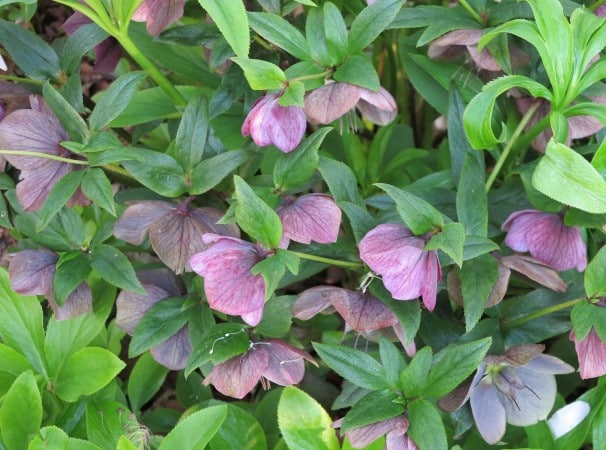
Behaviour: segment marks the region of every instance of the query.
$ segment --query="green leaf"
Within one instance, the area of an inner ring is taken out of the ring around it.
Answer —
[[[590,332],[596,317],[596,307],[588,303],[582,301],[574,306],[571,311],[570,318],[572,323],[572,327],[575,334],[575,338],[582,341],[588,334]]]
[[[249,12],[248,17],[251,28],[262,37],[276,45],[300,60],[305,60],[310,59],[310,52],[307,42],[301,32],[286,20],[275,14],[264,13],[260,12]]]
[[[249,53],[249,45],[250,37],[248,20],[244,3],[242,0],[198,0],[201,6],[208,12],[212,19],[219,29],[223,37],[225,38],[236,55],[241,58],[247,58]]]
[[[386,192],[396,203],[396,209],[399,215],[405,223],[415,235],[421,235],[444,225],[444,221],[440,212],[424,200],[408,192],[390,185],[381,183],[376,183],[375,185]]]
[[[98,445],[104,449],[115,449],[121,436],[131,433],[137,433],[139,430],[139,424],[136,420],[132,420],[133,416],[126,405],[112,400],[99,400],[89,399],[86,403],[86,435],[90,441]]]
[[[202,160],[196,165],[192,171],[191,180],[191,185],[188,192],[192,195],[199,195],[206,192],[214,187],[247,160],[248,156],[244,150],[233,150]]]
[[[91,270],[90,258],[89,255],[80,251],[74,251],[61,254],[56,264],[55,275],[53,281],[53,290],[58,304],[62,305],[67,298],[87,277]]]
[[[465,226],[466,235],[486,236],[488,223],[488,203],[487,196],[484,186],[484,182],[485,174],[483,164],[481,165],[475,155],[468,154],[463,165],[457,191],[456,205],[458,221]]]
[[[218,431],[226,419],[228,412],[228,405],[219,405],[206,408],[196,412],[188,416],[179,422],[162,441],[157,450],[167,450],[182,449],[203,450],[207,444]]]
[[[453,344],[448,346],[435,356],[436,363],[430,370],[425,383],[425,388],[422,393],[427,397],[442,397],[450,392],[460,384],[477,369],[486,354],[492,343],[492,338],[488,337],[477,341],[468,342],[464,344]]]
[[[298,106],[303,108],[304,106],[305,85],[303,81],[293,81],[288,83],[284,89],[283,88],[282,94],[278,99],[278,104],[282,106]]]
[[[148,150],[138,149],[140,161],[123,161],[122,164],[131,174],[136,179],[148,188],[163,196],[173,198],[180,196],[187,191],[187,185],[184,171],[174,158],[166,154]]]
[[[92,168],[85,171],[81,184],[81,188],[84,195],[94,202],[94,203],[114,216],[116,216],[115,203],[111,183],[104,171],[99,168]]]
[[[379,35],[392,21],[396,16],[403,4],[403,0],[378,0],[366,7],[354,20],[351,26],[349,34],[349,49],[350,53],[356,53],[360,52],[375,40]]]
[[[482,183],[484,179],[484,168],[483,155],[472,148],[465,133],[463,123],[463,116],[465,105],[460,91],[456,85],[450,90],[448,108],[448,115],[447,119],[448,123],[447,135],[451,159],[451,168],[454,182],[458,185],[458,193],[469,185],[475,190],[475,183]],[[468,163],[467,176],[475,177],[479,176],[479,180],[473,179],[464,181],[460,179],[467,159],[471,159],[475,161]],[[459,215],[459,221],[466,224],[460,216],[459,209],[459,201],[457,198],[457,212]],[[478,194],[474,191],[469,197],[473,198]],[[466,194],[465,189],[462,194]]]
[[[441,417],[436,407],[425,400],[421,399],[411,401],[408,405],[408,414],[409,424],[408,434],[421,450],[444,450],[448,449],[446,433]]]
[[[17,376],[21,375],[24,372],[31,369],[32,367],[26,357],[21,353],[4,344],[0,343],[0,363],[1,371]]]
[[[591,164],[571,148],[551,140],[547,146],[545,155],[541,158],[533,174],[532,183],[537,190],[551,198],[560,202],[590,213],[599,214],[606,213],[606,182]]]
[[[463,261],[463,252],[465,240],[465,229],[463,225],[459,223],[454,222],[443,225],[440,232],[434,235],[426,245],[424,250],[441,250],[451,257],[456,264],[460,267]]]
[[[376,224],[375,220],[366,209],[347,201],[340,201],[338,204],[339,208],[346,214],[349,220],[353,233],[356,242],[359,242],[367,232],[371,230]]]
[[[340,448],[334,430],[331,426],[332,420],[320,404],[306,393],[293,386],[287,386],[283,391],[278,406],[278,422],[281,433],[290,450],[336,450]]]
[[[401,372],[407,366],[402,356],[401,350],[394,344],[384,337],[381,337],[379,344],[379,349],[381,362],[384,368],[389,381],[392,386],[397,386],[399,382],[399,376]]]
[[[228,412],[227,417],[217,432],[210,441],[210,448],[213,450],[238,449],[244,449],[267,450],[267,445],[264,430],[254,416],[248,412],[232,404],[228,405]]]
[[[99,97],[89,119],[91,130],[99,130],[105,127],[125,110],[144,79],[148,75],[144,72],[129,72],[122,75],[114,81],[111,84]]]
[[[334,72],[333,77],[336,81],[346,82],[363,87],[372,91],[378,91],[380,87],[380,81],[377,73],[371,60],[365,56],[354,55],[347,58],[341,66]]]
[[[307,11],[307,17],[305,31],[307,41],[313,60],[320,65],[326,67],[332,67],[337,63],[336,59],[329,53],[327,45],[327,38],[325,33],[324,20],[324,13],[323,8],[315,8]]]
[[[298,271],[299,257],[290,252],[280,249],[279,248],[275,254],[255,264],[251,271],[255,275],[262,275],[265,282],[265,299],[270,298],[278,287],[288,267],[291,272],[297,273]]]
[[[184,298],[179,297],[170,297],[161,300],[154,304],[151,309],[147,311],[137,326],[130,342],[128,354],[132,358],[137,356],[149,349],[165,341],[179,331],[186,323],[188,318],[187,311],[183,307]]]
[[[360,195],[356,179],[351,169],[347,165],[333,159],[322,156],[319,162],[318,168],[336,202],[347,201],[365,208],[365,203]]]
[[[113,285],[126,290],[141,294],[147,293],[138,280],[131,263],[124,254],[114,247],[106,244],[102,244],[91,250],[91,266],[104,280]]]
[[[494,257],[486,253],[475,258],[467,260],[463,264],[459,274],[464,305],[466,331],[470,332],[480,319],[483,313],[485,305],[491,291],[498,279],[499,273],[498,263]]]
[[[203,96],[198,96],[190,100],[184,112],[176,135],[174,153],[176,159],[186,171],[192,168],[201,161],[206,147],[210,124],[208,99]]]
[[[2,405],[0,409],[0,432],[3,442],[7,449],[16,450],[27,449],[29,442],[41,426],[43,413],[42,402],[34,374],[30,371],[26,371],[17,378],[3,398]]]
[[[323,7],[324,30],[326,37],[326,45],[329,53],[334,60],[339,63],[343,60],[347,53],[348,40],[347,29],[343,18],[339,9],[332,2],[326,2]]]
[[[400,374],[400,382],[402,389],[408,398],[416,397],[423,393],[428,373],[429,373],[432,362],[432,351],[430,347],[426,346],[417,352],[409,364]]]
[[[361,387],[374,390],[385,389],[389,387],[385,371],[381,365],[373,358],[367,354],[358,350],[348,347],[313,343],[313,347],[325,363],[338,374],[344,378]]]
[[[235,192],[237,199],[237,204],[235,212],[237,223],[249,236],[269,248],[277,248],[282,236],[282,224],[277,214],[259,197],[255,193],[245,181],[238,176],[234,176]]]
[[[149,401],[159,390],[162,386],[169,370],[165,367],[154,360],[150,353],[145,353],[138,359],[133,368],[128,380],[127,391],[130,404],[134,411],[139,411],[143,405]]]
[[[55,385],[55,392],[58,397],[67,402],[74,402],[78,400],[81,395],[90,395],[98,391],[111,382],[126,365],[115,355],[108,350],[96,347],[87,347],[76,352],[68,358],[58,376]]]
[[[584,282],[585,292],[588,298],[606,297],[606,247],[602,247],[589,263],[584,273]]]
[[[98,450],[101,448],[92,443],[79,439],[69,437],[62,429],[55,426],[46,426],[38,431],[37,435],[32,440],[27,448],[29,450],[46,450],[50,449],[73,450]]]
[[[265,304],[263,312],[263,316],[261,321],[255,328],[255,333],[261,335],[268,337],[279,338],[283,337],[289,332],[292,322],[292,306],[297,296],[272,296]]]
[[[327,134],[332,131],[332,127],[324,127],[317,130],[300,144],[296,151],[288,154],[281,153],[278,157],[275,164],[273,172],[273,179],[276,189],[287,191],[291,189],[301,188],[308,184],[318,165],[319,161],[318,150]]]
[[[85,143],[88,137],[88,129],[84,120],[68,101],[47,81],[43,86],[42,92],[46,101],[53,112],[57,117],[67,132],[70,138]]]
[[[340,432],[344,433],[350,430],[386,420],[401,415],[404,411],[404,405],[397,401],[401,398],[399,394],[391,390],[382,390],[369,393],[355,404],[346,415],[340,428]]]
[[[39,211],[40,220],[36,227],[36,231],[40,232],[45,228],[53,218],[72,197],[80,185],[85,175],[85,170],[76,170],[68,173],[59,180],[52,188],[42,207]]]
[[[232,60],[241,67],[248,82],[251,88],[255,90],[267,90],[280,89],[286,80],[286,76],[280,68],[274,64],[264,60],[233,57]]]

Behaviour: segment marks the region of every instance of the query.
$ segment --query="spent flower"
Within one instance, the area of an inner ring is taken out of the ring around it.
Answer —
[[[320,243],[333,243],[337,241],[342,216],[341,211],[331,196],[324,194],[314,193],[301,196],[297,198],[286,197],[283,204],[276,211],[281,221],[283,228],[283,238],[282,247],[286,246],[289,240],[310,245],[312,241]]]
[[[580,376],[583,379],[595,378],[606,374],[606,341],[605,343],[592,325],[586,337],[579,339],[572,330],[570,334],[570,339],[574,342],[575,350],[578,356]],[[605,303],[602,299],[601,303]]]

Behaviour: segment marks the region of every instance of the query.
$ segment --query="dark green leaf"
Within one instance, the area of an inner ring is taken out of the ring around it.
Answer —
[[[91,168],[85,172],[81,185],[82,192],[97,205],[111,214],[111,215],[116,216],[115,205],[111,183],[104,171],[99,168]]]
[[[39,212],[40,220],[36,228],[38,232],[44,229],[50,221],[63,207],[72,197],[80,185],[85,175],[86,171],[82,170],[75,170],[62,177],[52,188],[42,207]]]
[[[397,401],[400,397],[397,393],[390,390],[373,391],[357,402],[350,410],[345,417],[340,428],[342,434],[351,429],[358,428],[392,418],[402,414],[405,408],[403,404]]]
[[[590,298],[606,297],[606,247],[602,247],[589,263],[584,273],[584,283],[586,295]]]
[[[254,416],[248,412],[232,404],[228,405],[228,413],[227,417],[209,443],[211,450],[240,449],[251,448],[249,449],[267,450],[267,445],[264,430]]]
[[[192,195],[199,195],[211,189],[215,186],[247,160],[247,153],[243,150],[231,150],[201,161],[194,167],[191,177],[191,185],[188,192]]]
[[[133,410],[137,411],[155,395],[162,386],[168,372],[168,369],[155,361],[150,353],[145,353],[136,362],[128,379],[127,391],[130,404]]]
[[[372,91],[378,91],[380,87],[380,83],[378,75],[371,60],[364,56],[354,55],[347,58],[341,66],[334,72],[333,77],[336,81],[345,82],[363,87]]]
[[[56,264],[55,275],[53,281],[53,289],[58,305],[62,305],[67,298],[87,277],[91,270],[90,259],[89,255],[80,251],[75,251],[62,254]]]
[[[346,26],[340,11],[332,2],[326,2],[323,6],[324,31],[326,36],[326,45],[329,53],[334,60],[339,64],[347,54],[347,39],[348,39]]]
[[[400,383],[405,395],[409,398],[415,397],[421,395],[424,391],[426,381],[432,362],[432,351],[430,347],[426,346],[417,352],[409,364],[400,374]]]
[[[451,257],[456,264],[460,267],[463,261],[463,250],[466,236],[465,235],[465,227],[460,223],[452,222],[442,226],[441,231],[432,237],[425,247],[425,250],[441,250]]]
[[[207,139],[209,131],[209,104],[207,98],[203,96],[193,97],[188,104],[184,112],[176,135],[174,153],[175,157],[180,164],[187,170],[193,167],[201,161],[207,143]]]
[[[91,266],[104,280],[113,285],[126,290],[141,294],[145,294],[145,290],[137,279],[133,268],[129,260],[124,254],[114,247],[106,244],[102,244],[91,250]]]
[[[461,173],[467,158],[475,160],[475,164],[471,163],[468,171],[476,172],[476,167],[480,167],[483,171],[484,167],[483,159],[483,155],[475,151],[471,146],[464,131],[463,122],[463,117],[465,104],[458,88],[454,85],[450,92],[448,108],[448,128],[447,133],[451,159],[451,167],[454,182],[459,186],[459,192],[462,187]],[[466,180],[464,184],[469,184],[473,180]],[[483,172],[480,179],[484,178]],[[462,219],[458,219],[463,223],[465,223]]]
[[[467,332],[471,331],[482,316],[486,302],[493,287],[497,281],[499,274],[498,264],[495,258],[489,254],[484,254],[464,262],[459,274],[464,305],[466,328]]]
[[[392,21],[396,16],[403,4],[403,0],[378,0],[366,7],[354,20],[351,26],[349,36],[349,49],[351,53],[356,53],[361,51],[375,40],[379,35]]]
[[[138,150],[141,160],[137,161],[124,161],[122,164],[135,178],[145,186],[161,195],[172,198],[180,196],[187,191],[187,187],[184,170],[177,162],[177,161],[168,155],[153,151],[140,149]]]
[[[239,0],[233,1],[211,0],[198,0],[201,6],[206,10],[225,38],[237,56],[241,58],[248,58],[249,46],[250,37],[248,19],[246,13],[244,2]]]
[[[456,203],[458,220],[465,226],[466,235],[486,236],[488,223],[488,209],[487,196],[484,187],[484,171],[483,164],[479,163],[475,155],[468,154],[465,160],[462,170],[458,187]]]
[[[338,62],[329,53],[326,42],[327,42],[324,25],[324,19],[323,8],[313,8],[313,9],[308,10],[305,32],[307,41],[313,60],[323,66],[331,67]]]
[[[268,337],[279,338],[285,336],[290,329],[292,321],[292,305],[295,300],[296,296],[273,296],[265,303],[262,320],[255,328],[255,333]]]
[[[425,400],[418,399],[411,401],[408,405],[408,417],[410,424],[408,434],[421,450],[445,450],[448,448],[446,434],[442,420],[436,407]]]
[[[329,188],[334,198],[338,202],[343,201],[347,201],[362,207],[366,206],[359,193],[356,179],[350,168],[346,165],[338,161],[321,156],[318,168]]]
[[[71,138],[83,143],[86,142],[88,135],[88,129],[86,124],[82,118],[72,106],[48,81],[43,86],[43,94],[46,101],[57,117]]]
[[[310,58],[307,42],[301,32],[289,22],[275,14],[256,12],[249,12],[248,17],[251,28],[261,36],[284,50],[299,59],[305,60]]]
[[[371,230],[376,224],[375,220],[366,209],[347,201],[340,201],[338,205],[342,211],[346,214],[349,220],[356,242],[359,242],[367,232]]]

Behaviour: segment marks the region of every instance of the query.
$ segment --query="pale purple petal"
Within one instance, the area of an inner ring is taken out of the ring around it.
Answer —
[[[378,92],[374,92],[367,89],[362,89],[361,92],[360,99],[356,106],[368,120],[378,125],[386,125],[392,122],[397,115],[397,106],[394,98],[387,90],[382,87],[381,86]]]
[[[212,384],[222,394],[235,398],[241,399],[251,391],[260,379],[262,375],[266,370],[269,359],[268,353],[264,351],[259,351],[254,347],[245,354],[236,356],[215,366],[211,372],[204,380],[204,385]]]
[[[483,439],[491,445],[496,443],[503,437],[506,427],[506,413],[505,409],[501,403],[496,388],[489,379],[485,378],[473,389],[470,398],[470,402],[475,423]]]
[[[271,145],[271,139],[268,133],[268,129],[265,125],[268,118],[268,108],[265,107],[270,102],[275,100],[275,96],[265,96],[257,99],[244,121],[241,130],[241,132],[244,137],[251,135],[255,144],[261,147]]]
[[[40,250],[24,250],[14,255],[10,261],[8,269],[11,286],[14,291],[24,295],[45,295],[53,292],[53,282],[55,271],[55,264],[59,257],[52,251],[45,249]]]
[[[147,29],[150,34],[155,36],[161,33],[167,26],[180,19],[184,12],[184,6],[185,0],[143,0],[132,17],[132,20],[137,21],[146,22]]]
[[[549,374],[566,374],[574,372],[574,368],[558,358],[547,354],[540,354],[529,362],[525,367],[527,369],[538,373]]]
[[[557,292],[565,292],[567,288],[566,284],[555,270],[536,259],[528,256],[520,255],[512,255],[499,258],[500,262],[506,267],[524,275],[530,279],[544,286]]]
[[[331,306],[333,292],[341,290],[341,288],[329,286],[317,286],[308,289],[302,292],[294,303],[293,306],[293,317],[303,320],[309,320],[317,314],[326,310]]]
[[[349,440],[353,448],[361,449],[366,447],[384,435],[394,430],[397,430],[395,435],[403,435],[408,428],[408,420],[402,416],[392,418],[361,427],[348,430],[345,434]]]
[[[204,278],[204,287],[207,299],[211,308],[232,315],[241,315],[251,313],[263,308],[265,292],[265,283],[261,275],[252,275],[251,270],[254,265],[264,259],[264,255],[258,247],[248,242],[235,238],[210,235],[215,242],[209,249],[193,256],[190,260],[191,269]],[[203,235],[208,239],[209,235]]]
[[[387,433],[386,438],[385,450],[419,450],[418,446],[414,442],[411,438],[404,434],[405,435],[398,434],[392,431],[392,432]]]
[[[478,51],[477,45],[470,45],[466,47],[472,59],[478,68],[489,71],[502,71],[501,67],[494,58],[487,48],[484,48],[480,51]]]
[[[341,211],[331,196],[323,194],[308,194],[297,198],[291,202],[287,201],[284,206],[276,209],[282,223],[284,236],[293,241],[306,244],[312,243],[312,241],[320,243],[334,243],[337,239],[341,222]]]
[[[263,314],[264,308],[262,305],[260,308],[249,313],[242,314],[241,317],[244,322],[251,326],[256,326],[261,322]]]
[[[395,326],[399,321],[392,311],[380,301],[368,294],[364,294],[344,289],[334,288],[336,289],[331,297],[333,306],[353,330],[360,332],[366,332]]]
[[[109,37],[96,46],[94,50],[95,54],[95,63],[94,68],[96,72],[107,74],[113,73],[117,66],[121,57],[123,56],[122,48],[116,39],[112,37]]]
[[[47,300],[54,313],[57,320],[67,320],[82,314],[93,311],[92,292],[89,286],[83,282],[69,295],[62,305],[58,305],[55,299],[54,295],[47,295]]]
[[[125,241],[135,245],[140,245],[145,238],[151,225],[165,215],[176,209],[177,205],[161,201],[146,201],[131,205],[126,209],[122,215],[116,222],[114,226],[114,236]]]
[[[187,326],[181,329],[175,334],[161,344],[150,349],[150,353],[156,361],[171,370],[181,370],[185,368],[191,352],[191,345]]]
[[[42,207],[52,189],[59,180],[72,171],[73,166],[62,162],[47,160],[50,162],[40,166],[36,169],[23,170],[20,175],[20,180],[16,187],[16,193],[20,203],[25,211],[37,211]],[[8,160],[12,163],[9,156]]]
[[[342,116],[355,107],[359,100],[362,92],[362,88],[348,83],[335,82],[316,89],[306,95],[305,100],[305,113],[310,122],[321,124],[327,124],[332,122]]]
[[[159,301],[172,295],[162,288],[153,284],[141,283],[147,294],[140,294],[122,290],[118,296],[116,302],[116,325],[130,335],[132,336],[138,324],[148,310],[149,310]]]
[[[582,379],[594,378],[606,374],[606,343],[603,342],[592,327],[588,335],[582,340],[576,339],[573,332],[571,332],[571,340],[574,340],[575,349],[578,356],[580,375]]]
[[[256,343],[260,350],[266,351],[268,355],[268,362],[267,367],[262,375],[269,380],[277,384],[284,386],[297,384],[303,379],[304,373],[304,359],[314,362],[310,355],[304,351],[279,340],[272,340],[265,342]]]

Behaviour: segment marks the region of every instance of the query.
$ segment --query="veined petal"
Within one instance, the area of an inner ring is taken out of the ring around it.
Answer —
[[[395,326],[399,321],[392,311],[380,301],[368,294],[336,288],[339,291],[334,291],[331,297],[333,305],[337,311],[352,329],[359,332],[366,332]]]
[[[323,194],[308,194],[297,198],[293,201],[286,204],[276,210],[282,222],[284,236],[291,240],[301,243],[308,244],[314,241],[320,243],[334,243],[337,239],[341,222],[341,211],[331,196]]]
[[[267,367],[262,375],[269,380],[280,385],[285,386],[299,383],[303,379],[304,373],[304,358],[315,363],[311,356],[306,352],[300,349],[294,347],[280,340],[275,339],[265,342],[257,343],[260,351],[266,351],[268,355],[268,362]]]
[[[506,267],[524,275],[530,279],[548,288],[557,292],[565,292],[567,288],[567,284],[563,281],[557,272],[547,265],[536,259],[528,256],[520,255],[508,255],[500,258],[500,262]]]
[[[25,211],[37,211],[42,207],[52,189],[62,178],[73,170],[75,166],[61,162],[49,160],[47,164],[42,165],[33,170],[31,169],[23,170],[20,175],[20,180],[16,187],[16,193],[20,203]]]
[[[14,291],[24,295],[45,295],[53,292],[53,282],[55,271],[55,267],[58,257],[54,252],[46,249],[38,250],[24,250],[14,255],[10,261],[8,269],[11,286]]]
[[[484,440],[491,445],[497,443],[504,435],[506,428],[506,412],[498,396],[496,387],[491,383],[489,379],[485,378],[473,389],[470,398],[470,402],[474,419],[479,432]]]
[[[293,306],[293,316],[301,320],[308,320],[310,319],[319,313],[326,311],[331,306],[332,296],[335,292],[341,290],[341,288],[330,286],[317,286],[308,289],[302,292],[294,303]]]
[[[362,88],[348,83],[333,82],[312,91],[305,96],[305,113],[310,122],[321,124],[327,124],[332,122],[337,119],[356,106],[361,96]]]
[[[394,431],[394,436],[403,436],[408,427],[408,421],[403,415],[378,422],[361,427],[348,430],[345,434],[349,440],[353,448],[361,449],[366,447],[387,433]]]
[[[378,92],[374,92],[367,89],[362,89],[359,101],[356,106],[368,120],[378,125],[386,125],[392,122],[397,115],[397,106],[394,98],[387,90],[382,87],[381,86]]]
[[[116,302],[116,325],[130,335],[133,335],[136,327],[147,311],[149,311],[155,304],[161,300],[171,296],[171,294],[164,289],[153,284],[143,283],[142,284],[146,291],[146,294],[140,294],[122,290],[118,296]]]
[[[159,363],[171,370],[181,370],[185,368],[191,352],[191,345],[187,326],[181,329],[175,334],[159,345],[151,349],[150,352],[154,359]]]
[[[140,245],[145,238],[151,225],[159,219],[177,208],[177,205],[161,201],[145,201],[130,205],[116,222],[114,226],[114,236],[125,241],[135,245]]]
[[[280,105],[276,101],[269,107],[269,122],[266,123],[268,135],[273,145],[274,145],[283,152],[288,153],[298,147],[302,140],[307,127],[306,116],[301,107],[295,106],[288,106],[284,107]]]
[[[155,36],[161,33],[167,26],[181,18],[184,12],[184,6],[185,0],[143,0],[133,15],[131,20],[138,21],[142,21],[146,22],[147,29],[150,34]]]
[[[588,335],[582,340],[576,339],[573,332],[571,332],[571,339],[574,340],[575,349],[578,356],[580,375],[582,379],[594,378],[606,374],[606,343],[603,342],[592,327]]]
[[[54,296],[55,295],[47,295],[47,300],[57,320],[67,320],[82,314],[93,311],[93,305],[92,292],[89,286],[84,281],[71,293],[62,305],[58,305]]]

